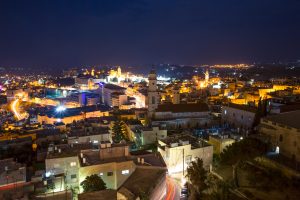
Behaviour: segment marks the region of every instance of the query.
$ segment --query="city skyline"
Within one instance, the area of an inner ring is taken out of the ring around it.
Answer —
[[[55,68],[89,65],[111,64],[116,65],[143,65],[153,63],[174,63],[190,65],[205,64],[250,63],[264,61],[295,60],[299,59],[300,43],[298,37],[300,33],[300,2],[295,0],[282,1],[276,0],[256,1],[218,1],[214,2],[194,1],[174,1],[92,1],[86,2],[74,1],[70,2],[52,1],[28,1],[24,2],[6,1],[0,1],[0,22],[1,26],[0,39],[0,66],[45,67],[51,67]]]

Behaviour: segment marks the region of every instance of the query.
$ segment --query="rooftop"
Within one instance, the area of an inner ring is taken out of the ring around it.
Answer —
[[[9,159],[0,160],[0,174],[1,174],[6,171],[5,169],[6,167],[8,171],[15,170],[19,170],[19,168],[24,167],[23,165],[14,161],[13,158],[9,158]]]
[[[74,157],[79,155],[81,150],[92,149],[94,148],[93,144],[89,143],[81,143],[76,144],[66,144],[58,145],[55,147],[50,151],[48,151],[47,159],[52,159],[70,157]],[[55,149],[56,147],[56,151]]]
[[[167,138],[160,140],[160,141],[164,143],[169,147],[174,147],[188,145],[190,144],[192,149],[201,148],[209,146],[212,146],[203,140],[199,139],[191,135],[187,134],[175,134],[177,135],[168,136]]]
[[[165,178],[166,174],[166,169],[156,169],[150,168],[152,169],[140,168],[136,168],[136,169],[132,175],[127,179],[120,189],[119,192],[123,194],[123,191],[129,191],[137,197],[141,195],[141,192],[145,193],[146,195],[150,193],[153,188],[161,181],[161,179]]]
[[[94,135],[109,134],[109,128],[105,127],[93,127],[93,130],[91,131],[79,129],[80,130],[72,129],[70,132],[70,134],[68,134],[68,137],[80,137]]]
[[[224,105],[226,106],[237,109],[246,111],[254,113],[256,113],[257,109],[257,108],[245,105],[240,104],[236,104],[230,103],[228,105]]]
[[[300,110],[296,110],[298,111],[293,111],[279,114],[266,117],[266,119],[271,121],[274,122],[294,128],[299,129],[300,129],[300,125],[299,121],[300,117]]]
[[[111,84],[105,84],[105,86],[104,87],[108,89],[115,90],[125,90],[126,88],[118,86],[119,85]]]
[[[108,189],[106,190],[104,190],[92,192],[82,193],[78,195],[78,200],[92,200],[90,199],[97,200],[102,200],[113,199],[117,199],[117,192],[116,190]]]
[[[156,110],[156,112],[171,112],[175,113],[188,112],[208,112],[209,110],[209,108],[207,104],[205,103],[199,103],[195,104],[164,104],[158,105],[158,107]]]

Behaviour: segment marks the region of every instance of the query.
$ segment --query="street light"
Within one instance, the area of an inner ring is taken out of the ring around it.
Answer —
[[[58,113],[65,111],[67,109],[63,106],[61,105],[56,108],[56,112],[60,112]]]

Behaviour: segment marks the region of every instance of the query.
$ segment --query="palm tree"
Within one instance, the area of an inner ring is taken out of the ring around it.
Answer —
[[[198,158],[196,158],[196,160],[191,162],[187,169],[187,174],[186,176],[190,182],[192,186],[195,190],[198,195],[201,195],[204,190],[208,188],[208,186],[206,182],[208,175],[208,171],[204,169],[202,159]]]

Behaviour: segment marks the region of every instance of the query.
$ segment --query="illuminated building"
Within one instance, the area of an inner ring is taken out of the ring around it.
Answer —
[[[206,169],[208,169],[212,163],[213,153],[213,146],[207,143],[203,140],[198,139],[190,135],[184,134],[177,135],[171,136],[164,139],[158,140],[158,151],[162,156],[168,168],[168,172],[171,174],[176,173],[180,173],[186,170],[189,164],[197,158],[203,159],[203,164]]]
[[[117,97],[116,96],[125,94],[126,88],[118,86],[119,85],[111,84],[105,84],[101,86],[100,97],[101,95],[104,104],[110,106],[110,107],[114,106],[113,103],[113,97]]]
[[[96,117],[108,116],[110,108],[106,106],[102,105],[98,106],[89,106],[74,108],[68,108],[64,110],[58,112],[56,109],[49,110],[38,114],[38,122],[41,124],[53,124],[56,122],[62,122],[65,124],[69,124],[73,122],[73,121],[77,121],[82,120],[87,118]]]
[[[152,70],[149,75],[148,80],[149,80],[147,101],[146,104],[148,107],[148,115],[151,117],[153,114],[155,110],[158,106],[160,101],[157,89],[157,76],[155,71],[153,70]]]
[[[172,103],[175,104],[179,104],[180,102],[180,95],[178,87],[175,86],[172,91]]]
[[[79,185],[86,177],[95,174],[101,177],[105,183],[108,189],[122,190],[122,187],[129,187],[125,182],[131,179],[136,180],[136,176],[130,177],[134,174],[140,171],[140,169],[149,169],[148,173],[153,174],[150,172],[157,172],[158,169],[164,172],[164,176],[161,178],[165,179],[165,170],[166,172],[165,164],[161,157],[158,154],[134,155],[129,154],[129,146],[125,144],[112,144],[109,142],[102,142],[97,145],[93,144],[76,144],[52,146],[48,152],[47,158],[45,162],[46,166],[45,180],[48,182],[54,182],[55,186],[55,192],[65,190],[66,187],[70,188],[70,187],[79,189],[79,193],[83,192],[83,188]],[[148,185],[153,186],[154,182],[152,181]],[[94,147],[100,147],[97,149]]]

